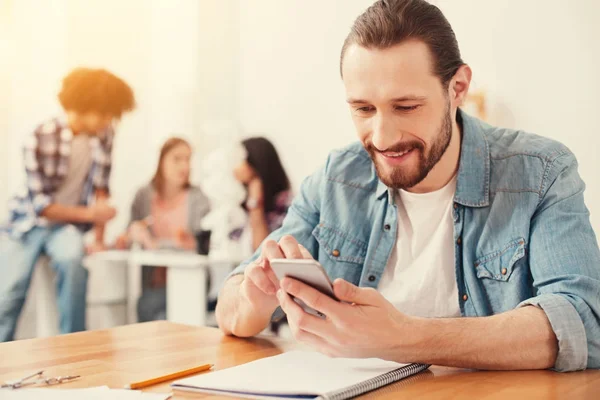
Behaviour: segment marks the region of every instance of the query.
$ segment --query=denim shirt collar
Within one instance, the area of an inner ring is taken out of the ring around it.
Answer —
[[[484,135],[480,121],[470,116],[458,108],[457,114],[457,118],[462,124],[461,153],[460,157],[456,191],[454,200],[461,205],[471,207],[485,207],[489,205],[489,183],[490,169],[489,148],[488,143]],[[388,200],[393,201],[393,191],[388,188],[381,180],[378,180],[376,194],[378,200],[382,199],[388,193]]]
[[[490,154],[488,144],[480,121],[470,116],[459,109],[459,116],[462,120],[462,132],[461,151],[457,181],[457,186],[455,196],[455,202],[468,207],[485,207],[489,205]]]

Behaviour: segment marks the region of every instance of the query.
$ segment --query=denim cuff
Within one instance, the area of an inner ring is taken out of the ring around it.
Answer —
[[[586,369],[588,356],[587,339],[585,329],[582,320],[575,307],[564,296],[557,294],[543,294],[519,303],[518,308],[530,305],[536,306],[545,312],[558,341],[558,355],[553,369],[560,372],[564,372],[582,370]]]

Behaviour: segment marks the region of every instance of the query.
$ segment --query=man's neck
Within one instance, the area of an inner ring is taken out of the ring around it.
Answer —
[[[442,157],[429,173],[425,179],[407,191],[417,193],[426,193],[438,190],[442,188],[448,184],[456,174],[458,170],[460,158],[462,135],[462,127],[455,119],[453,123],[451,140],[446,151]]]
[[[74,136],[76,136],[84,132],[79,121],[76,117],[72,115],[68,115],[67,118],[67,124],[69,129],[70,129]]]

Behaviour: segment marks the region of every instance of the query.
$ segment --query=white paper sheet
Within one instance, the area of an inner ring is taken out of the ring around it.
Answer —
[[[51,389],[45,388],[22,388],[14,390],[4,389],[0,389],[0,400],[37,400],[41,399],[48,400],[82,400],[80,399],[92,400],[166,400],[171,397],[171,393],[166,394],[162,393],[147,393],[137,390],[111,389],[105,386],[97,387],[79,389],[65,389],[55,388]]]

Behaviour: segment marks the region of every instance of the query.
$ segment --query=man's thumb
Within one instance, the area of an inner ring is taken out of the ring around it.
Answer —
[[[373,295],[378,293],[374,289],[368,288],[361,288],[349,282],[342,279],[336,279],[333,284],[334,293],[339,300],[351,303],[362,304],[373,304],[376,300]]]

